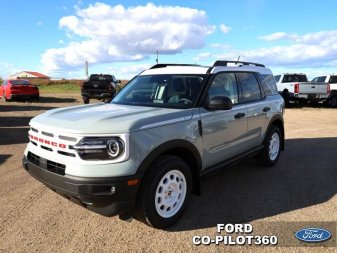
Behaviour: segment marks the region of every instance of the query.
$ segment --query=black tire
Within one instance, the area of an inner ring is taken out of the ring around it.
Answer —
[[[5,91],[3,94],[5,102],[9,102],[10,101],[7,97],[7,95]]]
[[[329,103],[331,107],[336,108],[337,108],[337,94],[333,95],[330,99]]]
[[[290,106],[289,105],[289,92],[286,90],[285,89],[282,93],[282,96],[284,100],[285,104],[286,107]]]
[[[185,210],[192,191],[192,176],[190,168],[183,160],[178,157],[169,155],[164,155],[159,158],[151,167],[143,180],[137,200],[137,205],[134,216],[138,220],[156,228],[164,229],[172,225],[178,221]]]
[[[89,100],[90,102],[89,98],[83,97],[83,103],[85,104],[89,104]]]
[[[262,165],[266,167],[270,167],[274,166],[277,162],[279,158],[281,150],[281,146],[283,138],[280,130],[277,126],[273,125],[272,125],[269,130],[263,144],[264,146],[259,156],[259,159]]]

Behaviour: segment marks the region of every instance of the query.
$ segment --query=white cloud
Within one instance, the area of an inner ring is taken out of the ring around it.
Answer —
[[[62,39],[57,42],[60,44],[64,44],[64,41]]]
[[[229,33],[232,29],[230,26],[226,26],[225,24],[221,24],[220,26],[220,30],[225,34]]]
[[[193,61],[203,61],[209,59],[212,55],[212,53],[208,52],[201,52],[203,53],[199,53],[195,58],[194,56]]]
[[[130,79],[141,72],[145,70],[150,68],[150,67],[155,64],[128,64],[128,66],[126,67],[124,66],[120,67],[112,66],[107,68],[109,72],[116,76],[117,79]]]
[[[268,41],[272,41],[276,42],[284,39],[288,41],[288,44],[284,44],[261,48],[246,50],[228,50],[217,57],[235,59],[240,55],[242,60],[259,62],[271,66],[311,67],[316,67],[321,68],[333,65],[336,67],[334,62],[337,58],[337,30],[335,31],[324,31],[302,35],[282,33],[276,33],[260,37],[258,37]]]
[[[76,7],[76,15],[63,17],[59,22],[59,28],[66,30],[66,35],[69,39],[78,40],[62,48],[54,48],[46,50],[41,59],[45,69],[49,71],[72,68],[81,67],[86,59],[91,63],[103,63],[121,61],[137,61],[145,59],[151,55],[155,54],[157,49],[161,54],[176,54],[181,52],[185,49],[194,49],[201,48],[205,43],[205,37],[215,31],[215,27],[208,24],[206,13],[200,10],[176,6],[157,6],[151,3],[144,6],[139,6],[126,8],[122,5],[111,6],[103,3],[96,3],[85,8]]]
[[[0,62],[0,77],[5,79],[9,77],[9,75],[15,74],[16,73],[23,70],[21,68],[16,66],[12,63],[6,62]]]

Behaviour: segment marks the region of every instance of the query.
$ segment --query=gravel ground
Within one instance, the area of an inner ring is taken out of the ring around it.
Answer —
[[[134,220],[130,222],[121,221],[116,217],[109,218],[98,215],[78,206],[49,190],[22,169],[21,160],[27,140],[28,121],[34,116],[52,108],[81,104],[80,96],[65,94],[42,94],[41,102],[37,103],[14,102],[6,103],[0,99],[0,252],[337,252],[337,247],[307,247],[312,245],[298,243],[292,236],[296,229],[313,225],[326,226],[335,232],[337,220],[337,110],[325,108],[295,108],[287,109],[285,114],[286,148],[276,166],[267,170],[260,168],[254,159],[247,160],[216,175],[202,181],[202,196],[192,196],[187,210],[179,223],[166,231],[154,229]],[[249,223],[253,225],[255,234],[267,235],[276,234],[281,238],[290,232],[292,238],[287,241],[293,247],[262,247],[252,246],[248,247],[219,245],[201,246],[193,246],[192,237],[198,235],[215,236],[217,223]],[[329,241],[336,246],[336,233]]]

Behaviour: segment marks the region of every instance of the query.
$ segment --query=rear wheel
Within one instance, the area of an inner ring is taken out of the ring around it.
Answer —
[[[83,97],[83,100],[84,104],[89,104],[89,100],[90,102],[89,98]]]
[[[183,160],[178,157],[167,155],[161,157],[154,164],[147,175],[144,180],[139,194],[135,217],[139,220],[152,226],[158,228],[166,228],[177,222],[182,215],[187,206],[187,203],[190,197],[192,189],[192,175],[189,167]]]
[[[264,166],[269,167],[274,166],[277,162],[279,158],[281,149],[282,137],[280,129],[276,126],[272,125],[269,130],[264,143],[264,147],[261,152],[259,157],[261,162]]]
[[[7,95],[5,91],[3,94],[5,102],[11,101],[7,98]]]
[[[330,99],[330,106],[336,108],[337,106],[337,94],[333,95]]]

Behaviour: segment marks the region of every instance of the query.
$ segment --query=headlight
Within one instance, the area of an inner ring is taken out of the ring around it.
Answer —
[[[124,142],[121,138],[117,137],[87,137],[82,139],[79,143],[71,147],[71,148],[76,150],[79,156],[84,160],[109,160],[116,159],[122,155],[125,151],[125,146]]]

